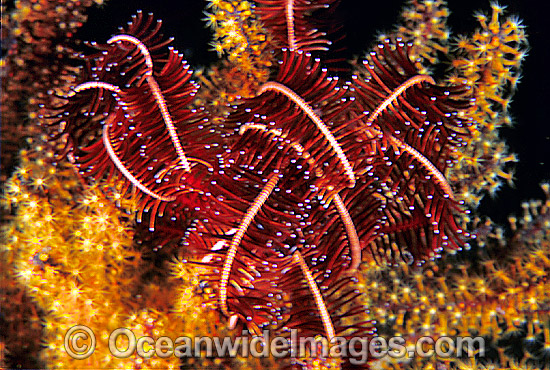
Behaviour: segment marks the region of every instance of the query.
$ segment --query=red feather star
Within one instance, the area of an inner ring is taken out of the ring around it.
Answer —
[[[82,58],[86,62],[78,83],[58,111],[55,126],[68,138],[67,148],[83,175],[99,180],[106,176],[115,176],[140,192],[139,220],[144,210],[150,214],[150,229],[154,231],[156,217],[175,220],[194,219],[193,227],[174,232],[171,237],[184,238],[182,243],[209,272],[204,278],[214,288],[219,309],[229,320],[230,326],[243,325],[256,335],[264,328],[298,329],[301,335],[327,337],[372,335],[373,324],[360,318],[365,311],[356,298],[360,293],[352,289],[353,272],[368,258],[392,263],[401,259],[420,264],[425,258],[433,258],[443,249],[458,249],[469,236],[457,226],[453,212],[461,210],[444,175],[456,147],[461,145],[467,132],[457,113],[469,106],[466,86],[441,86],[431,76],[419,74],[408,56],[409,47],[403,40],[388,40],[370,54],[359,75],[346,82],[330,74],[321,61],[309,53],[329,46],[326,33],[312,30],[308,18],[309,12],[335,1],[313,6],[299,0],[290,17],[284,1],[260,0],[256,11],[276,36],[280,60],[269,81],[259,87],[255,97],[236,102],[221,126],[213,123],[208,109],[191,107],[199,86],[191,80],[191,72],[177,51],[167,46],[170,41],[159,34],[160,23],[139,13],[127,26],[104,44],[92,44],[99,52]]]

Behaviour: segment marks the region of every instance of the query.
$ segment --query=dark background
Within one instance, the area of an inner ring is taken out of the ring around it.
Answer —
[[[539,184],[543,181],[550,181],[550,126],[546,114],[550,104],[547,100],[550,96],[550,52],[548,8],[544,1],[506,0],[498,3],[507,7],[507,14],[514,14],[523,20],[529,39],[529,52],[523,68],[523,76],[510,109],[514,123],[512,127],[502,129],[501,134],[506,140],[512,152],[518,154],[519,163],[515,164],[515,175],[514,188],[505,184],[493,199],[486,194],[478,211],[501,224],[507,224],[507,217],[511,214],[521,215],[521,202],[530,199],[540,199],[544,196]],[[134,0],[130,2],[123,0],[108,0],[104,6],[89,10],[89,20],[76,37],[86,40],[105,41],[139,9],[145,13],[152,12],[163,21],[163,34],[175,37],[173,45],[186,55],[188,62],[195,68],[209,65],[217,60],[217,55],[208,44],[211,40],[211,32],[205,25],[203,12],[207,3],[203,0]],[[345,42],[350,57],[358,57],[367,52],[379,33],[392,30],[397,21],[405,1],[342,0],[340,5],[347,38]],[[490,12],[490,1],[468,0],[448,0],[448,6],[451,12],[449,22],[453,35],[471,33],[478,26],[473,14],[479,10]]]

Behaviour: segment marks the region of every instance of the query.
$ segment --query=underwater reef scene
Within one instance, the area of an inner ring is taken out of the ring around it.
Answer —
[[[538,42],[546,37],[529,19],[544,12],[508,3],[417,0],[387,4],[340,0],[224,0],[126,3],[115,0],[19,0],[2,2],[1,117],[2,238],[0,244],[0,368],[5,369],[450,369],[550,369],[550,135],[543,112],[548,77],[533,66],[550,50]],[[533,88],[528,98],[515,99],[525,87]]]

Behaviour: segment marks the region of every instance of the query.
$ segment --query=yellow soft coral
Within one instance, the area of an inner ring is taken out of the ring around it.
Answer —
[[[516,156],[508,152],[507,146],[499,136],[499,128],[511,125],[512,120],[508,112],[509,105],[519,79],[522,62],[526,55],[527,41],[523,26],[516,17],[503,18],[504,8],[493,3],[490,17],[480,12],[475,16],[482,27],[470,37],[459,37],[456,43],[460,57],[452,62],[456,72],[450,79],[451,83],[464,82],[471,87],[471,95],[475,102],[470,111],[464,114],[473,119],[474,124],[469,128],[471,133],[470,137],[457,153],[458,162],[449,173],[449,179],[457,185],[459,198],[471,205],[477,205],[485,192],[494,195],[500,187],[503,180],[509,183],[513,181],[513,174],[510,170],[509,164],[517,161]]]
[[[204,19],[214,32],[214,40],[211,44],[219,56],[227,55],[227,59],[218,67],[214,67],[205,75],[201,70],[197,73],[204,86],[197,101],[198,105],[208,103],[218,114],[223,112],[227,104],[234,102],[238,97],[250,97],[255,96],[258,87],[268,79],[270,71],[269,67],[273,64],[271,52],[270,37],[268,33],[254,15],[252,3],[246,1],[224,0],[210,0],[208,7],[209,11]]]
[[[450,32],[447,25],[447,19],[449,15],[449,11],[446,6],[446,2],[442,0],[430,1],[425,1],[411,0],[408,5],[402,12],[402,24],[398,27],[393,36],[399,37],[412,43],[412,47],[410,55],[411,60],[415,61],[420,60],[417,64],[421,73],[426,73],[425,67],[436,64],[438,60],[438,53],[448,54],[448,45]],[[381,39],[387,37],[382,34]]]

